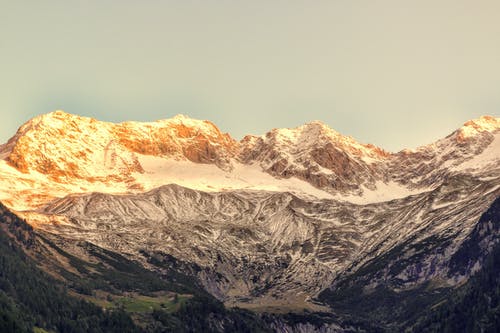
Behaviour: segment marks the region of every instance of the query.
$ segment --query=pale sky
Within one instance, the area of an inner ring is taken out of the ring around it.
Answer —
[[[128,120],[147,121],[171,117],[180,113],[196,118],[210,120],[239,140],[244,134],[262,134],[274,127],[293,127],[318,119],[340,132],[393,151],[429,143],[448,134],[469,119],[485,115],[500,116],[500,1],[422,0],[313,1],[159,0],[77,0],[45,1],[0,0],[0,142],[5,142],[21,124],[36,115],[59,109],[72,113],[115,122]]]

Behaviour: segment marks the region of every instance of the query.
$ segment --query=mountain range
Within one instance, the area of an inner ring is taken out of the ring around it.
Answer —
[[[55,313],[54,320],[43,320],[39,309],[22,297],[10,275],[0,287],[5,302],[3,313],[12,313],[12,323],[28,331],[104,331],[112,313],[124,330],[154,332],[186,331],[247,332],[495,332],[500,326],[498,257],[500,233],[500,118],[486,116],[470,121],[443,139],[416,149],[392,153],[341,134],[318,121],[290,129],[274,129],[261,136],[247,135],[239,142],[210,123],[181,116],[149,123],[129,122],[114,124],[57,111],[36,117],[24,124],[8,142],[0,146],[0,196],[5,246],[16,253],[4,260],[29,262],[29,271],[46,283],[60,286],[54,297],[79,305],[74,311],[78,314],[86,306],[94,306],[100,325],[81,328],[77,320],[66,327],[60,318],[79,316]],[[48,301],[37,296],[41,305]]]

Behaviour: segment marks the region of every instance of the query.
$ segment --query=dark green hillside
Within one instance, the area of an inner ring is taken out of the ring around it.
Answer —
[[[229,310],[221,303],[200,288],[192,278],[177,272],[169,272],[168,278],[163,278],[118,254],[100,248],[88,243],[81,244],[82,249],[93,258],[92,262],[83,260],[68,254],[51,241],[34,233],[31,227],[0,204],[0,332],[63,332],[251,332],[271,332],[262,321],[251,312],[235,309]],[[54,260],[48,257],[51,253],[48,248],[57,252],[70,266],[56,266],[62,259]],[[39,268],[33,258],[62,279],[55,279]],[[29,252],[30,256],[25,255],[24,249]]]
[[[371,323],[376,328],[385,332],[500,332],[500,312],[500,197],[490,207],[480,218],[475,228],[450,260],[449,269],[452,274],[468,272],[477,260],[483,260],[482,268],[463,285],[455,289],[436,284],[431,281],[417,285],[412,289],[398,290],[400,283],[397,276],[407,265],[420,262],[422,256],[428,253],[441,253],[449,240],[432,237],[419,242],[417,248],[409,242],[402,244],[365,265],[355,272],[337,283],[334,288],[325,290],[320,294],[319,299],[332,307],[341,318]],[[378,286],[368,291],[364,288],[373,281],[378,281]],[[412,250],[413,256],[409,258],[400,258],[408,249]],[[386,278],[381,278],[382,274],[386,274]]]
[[[489,333],[500,332],[500,246],[498,242],[487,257],[481,270],[476,274],[464,285],[459,288],[444,302],[425,313],[411,331],[416,332],[447,332],[451,333],[468,332]],[[490,234],[500,227],[500,198],[491,207],[483,216],[478,226],[483,222]],[[471,242],[465,243],[462,251],[457,252],[453,262],[462,263],[462,267],[470,262],[468,258],[477,256],[478,250],[477,233],[472,233]],[[462,268],[456,264],[452,267]]]
[[[49,331],[68,332],[136,332],[140,331],[125,312],[120,310],[105,312],[96,305],[74,297],[70,297],[64,286],[39,269],[29,257],[25,255],[20,245],[32,246],[36,239],[31,227],[6,210],[5,207],[1,207],[0,246],[0,332],[31,332],[34,327],[40,327]],[[10,233],[14,238],[9,237]]]

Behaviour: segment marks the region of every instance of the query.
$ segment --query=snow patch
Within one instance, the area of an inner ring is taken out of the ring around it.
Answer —
[[[207,191],[220,191],[241,189],[273,191],[282,192],[290,192],[299,195],[303,195],[310,196],[321,199],[333,199],[332,195],[326,192],[316,188],[304,181],[294,178],[282,179],[276,178],[263,171],[261,167],[257,165],[246,165],[233,161],[233,168],[231,172],[224,171],[212,164],[203,164],[180,160],[176,160],[153,156],[143,155],[138,155],[139,161],[145,171],[144,173],[134,173],[133,176],[138,183],[149,189],[172,183],[193,189]]]
[[[500,133],[497,133],[495,136],[493,141],[479,154],[459,165],[451,168],[452,171],[459,171],[474,170],[483,169],[490,166],[497,167],[497,169],[500,165]]]
[[[373,190],[362,186],[363,191],[361,195],[336,195],[334,199],[344,201],[356,204],[368,204],[384,202],[396,199],[404,198],[413,195],[429,191],[432,189],[428,188],[410,189],[407,187],[392,181],[387,183],[378,180],[375,184],[376,188]]]

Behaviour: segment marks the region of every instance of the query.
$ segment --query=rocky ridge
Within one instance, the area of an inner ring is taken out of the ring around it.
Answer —
[[[127,122],[115,124],[56,111],[33,119],[22,126],[13,138],[0,147],[0,180],[2,184],[0,199],[13,209],[22,210],[40,207],[52,199],[74,193],[86,193],[96,191],[108,193],[140,193],[168,183],[174,183],[195,189],[214,191],[243,189],[289,191],[299,195],[305,194],[318,198],[333,198],[358,203],[376,202],[398,198],[428,190],[462,168],[468,168],[471,173],[478,167],[483,174],[487,167],[493,174],[498,171],[500,119],[486,116],[469,122],[446,138],[412,151],[406,150],[392,154],[372,145],[358,143],[354,139],[342,135],[319,122],[313,122],[294,129],[275,129],[262,136],[247,136],[239,142],[221,132],[214,124],[181,116],[150,123]]]

